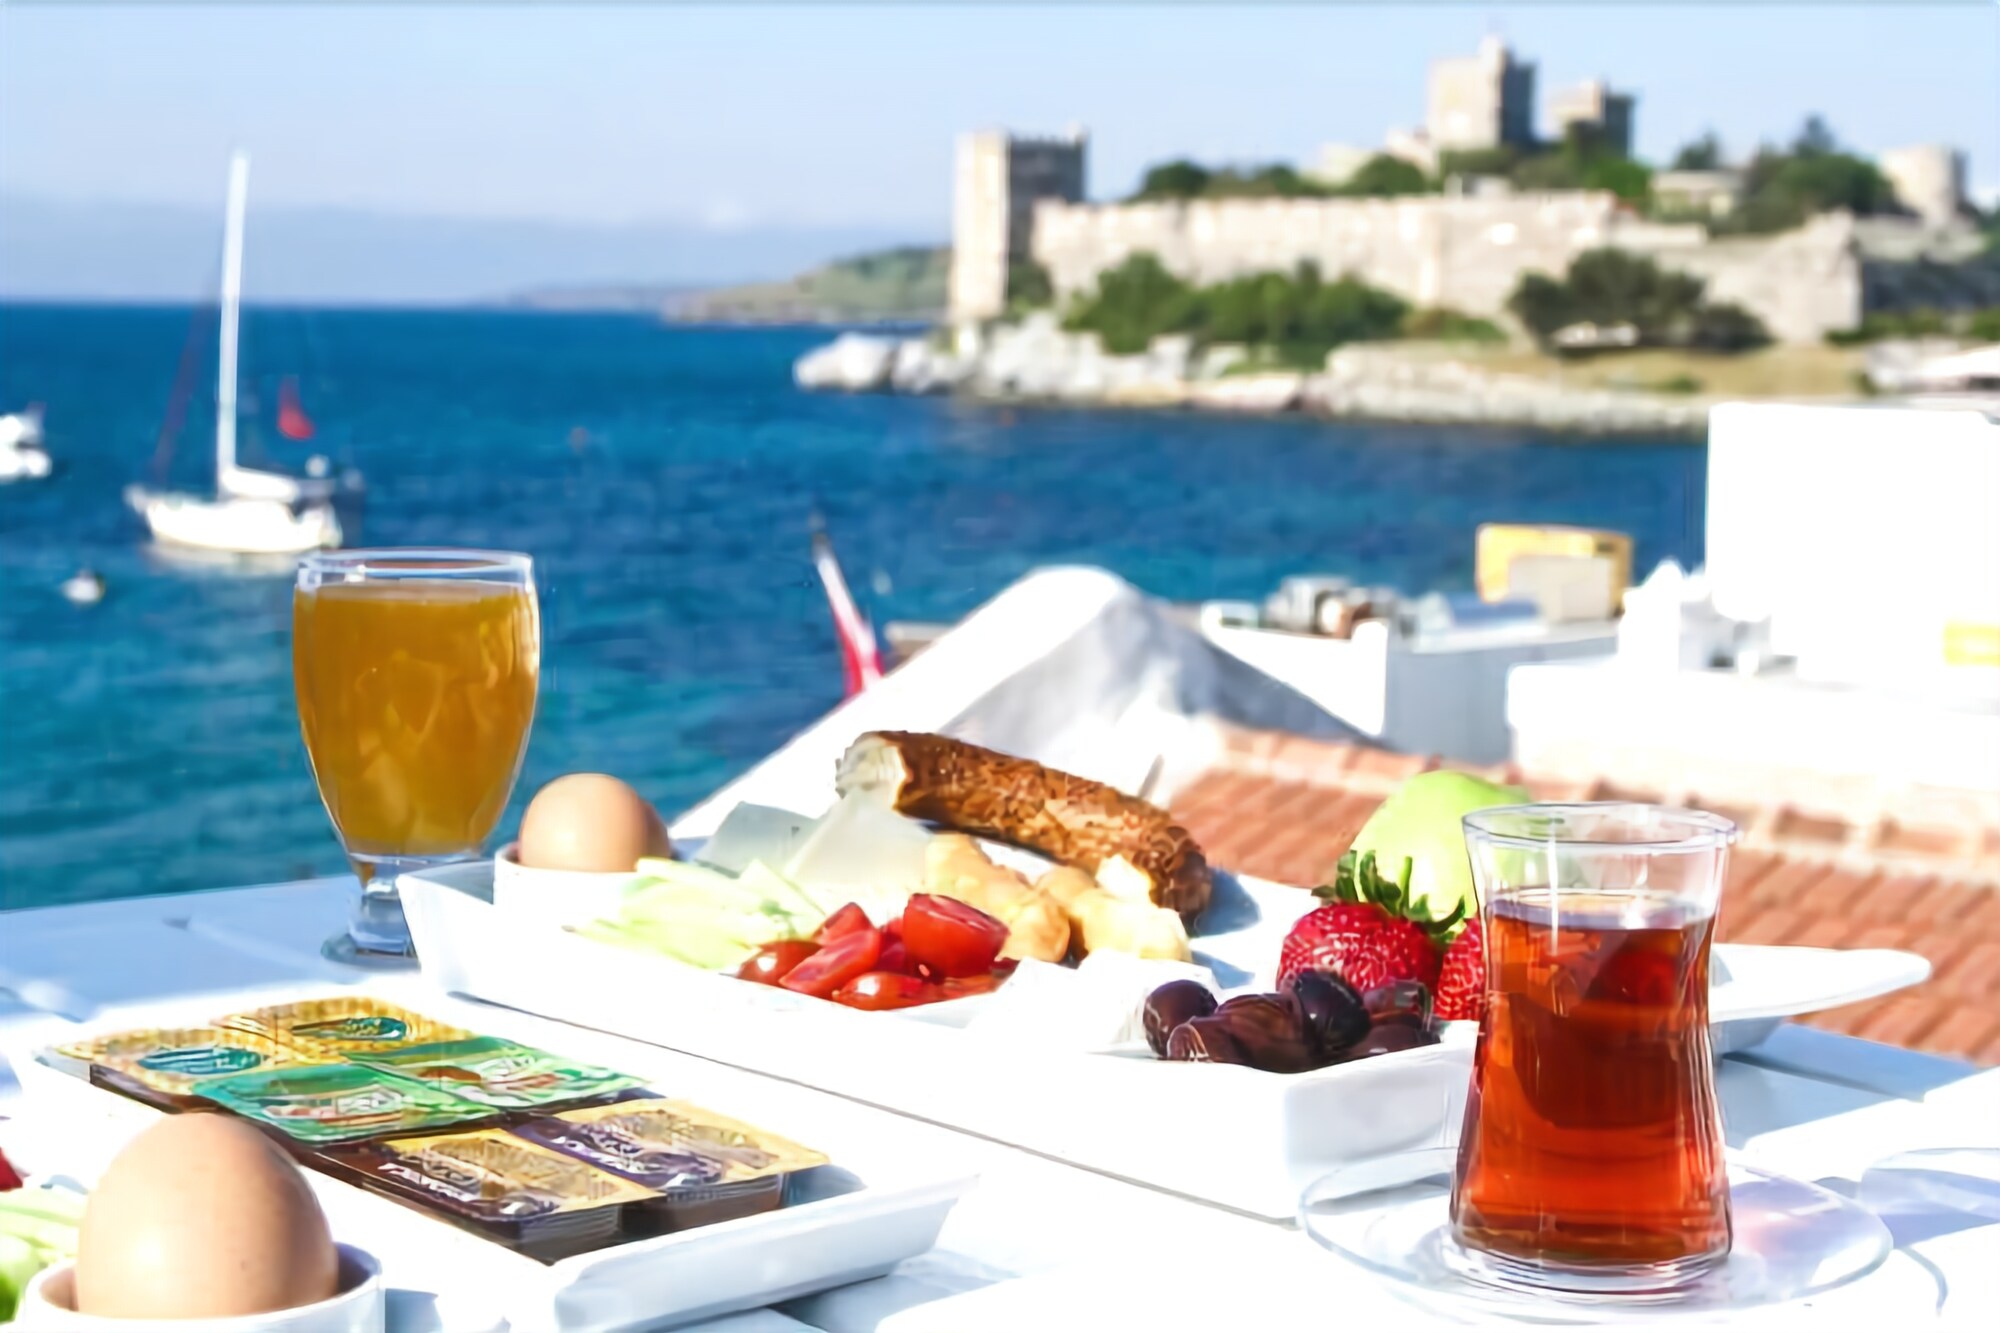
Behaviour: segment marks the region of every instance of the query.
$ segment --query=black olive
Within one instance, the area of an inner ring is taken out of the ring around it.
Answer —
[[[1347,1059],[1359,1059],[1437,1044],[1440,1038],[1434,1033],[1401,1020],[1392,1020],[1375,1026],[1355,1045],[1347,1052]]]
[[[1175,980],[1156,988],[1146,1000],[1143,1010],[1144,1027],[1149,1045],[1156,1055],[1166,1056],[1168,1040],[1174,1029],[1190,1019],[1207,1017],[1217,1011],[1217,999],[1206,987],[1192,980]]]
[[[1209,1062],[1248,1065],[1252,1063],[1229,1028],[1211,1016],[1193,1018],[1174,1028],[1166,1044],[1165,1058],[1174,1061]]]
[[[1430,1030],[1432,1015],[1432,997],[1429,988],[1415,980],[1404,979],[1384,984],[1365,993],[1362,1000],[1373,1023],[1398,1022],[1423,1030]]]
[[[1289,995],[1255,994],[1235,997],[1224,1003],[1207,1022],[1224,1025],[1253,1066],[1273,1073],[1293,1073],[1316,1067],[1321,1062],[1300,1010]]]
[[[1371,1026],[1371,1019],[1362,997],[1344,978],[1327,971],[1309,970],[1296,974],[1290,982],[1290,991],[1322,1061],[1331,1060],[1363,1037]]]

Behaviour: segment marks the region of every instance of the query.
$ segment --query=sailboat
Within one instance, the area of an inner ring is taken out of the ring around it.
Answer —
[[[214,496],[155,491],[134,485],[125,492],[128,502],[143,517],[156,540],[164,544],[226,553],[287,554],[340,546],[343,532],[332,502],[340,486],[321,457],[312,459],[306,478],[243,466],[237,462],[238,337],[248,158],[239,152],[232,157],[229,174],[220,301],[220,325],[215,428],[216,479]]]

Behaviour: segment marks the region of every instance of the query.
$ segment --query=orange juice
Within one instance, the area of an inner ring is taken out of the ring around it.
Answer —
[[[323,585],[294,593],[294,675],[303,735],[319,790],[342,840],[366,880],[369,859],[460,855],[477,850],[497,824],[517,774],[536,704],[540,628],[532,589],[487,580],[411,578]]]

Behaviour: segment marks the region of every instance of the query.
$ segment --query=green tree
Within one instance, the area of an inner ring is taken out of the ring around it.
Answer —
[[[1641,203],[1650,195],[1652,171],[1644,165],[1609,149],[1596,126],[1572,125],[1558,147],[1519,159],[1510,176],[1517,189],[1535,191],[1578,189],[1599,189],[1608,191],[1631,203]]]
[[[1830,127],[1822,117],[1816,113],[1808,115],[1793,143],[1791,152],[1794,157],[1805,157],[1832,154],[1839,151],[1838,142]]]
[[[1302,263],[1291,273],[1261,272],[1196,289],[1174,277],[1151,255],[1139,254],[1101,275],[1096,293],[1076,306],[1066,323],[1073,330],[1097,332],[1107,352],[1135,354],[1161,333],[1186,333],[1201,343],[1232,342],[1267,350],[1283,363],[1308,369],[1322,364],[1329,349],[1344,342],[1399,337],[1409,308],[1400,298],[1347,276],[1328,283],[1314,264]]]
[[[1143,351],[1155,335],[1193,328],[1200,311],[1193,290],[1161,265],[1156,256],[1141,252],[1099,275],[1097,290],[1073,311],[1065,325],[1074,330],[1097,332],[1106,350],[1116,354],[1132,354]]]
[[[1661,268],[1646,257],[1616,249],[1600,247],[1575,257],[1561,281],[1539,273],[1524,273],[1508,301],[1508,308],[1544,345],[1568,325],[1584,322],[1605,326],[1627,324],[1636,328],[1641,345],[1701,346],[1731,351],[1769,341],[1760,323],[1746,311],[1732,305],[1704,305],[1702,279]]]
[[[1016,259],[1008,265],[1007,276],[1006,303],[1010,309],[1034,309],[1049,306],[1053,299],[1053,288],[1047,269],[1032,259]]]
[[[1460,175],[1510,176],[1522,158],[1516,149],[1505,145],[1479,149],[1448,150],[1440,153],[1438,171],[1440,178]]]
[[[1763,346],[1770,342],[1768,331],[1755,315],[1734,303],[1709,303],[1696,308],[1687,341],[1693,346],[1712,351],[1735,352]]]
[[[1642,163],[1618,156],[1605,156],[1583,164],[1579,173],[1580,184],[1585,188],[1606,190],[1630,203],[1642,203],[1651,193],[1652,171]]]
[[[1435,192],[1436,186],[1420,168],[1405,160],[1384,154],[1376,154],[1363,163],[1337,190],[1340,195],[1360,197],[1402,196]]]
[[[1208,170],[1189,160],[1176,160],[1150,168],[1145,174],[1134,200],[1182,199],[1198,197],[1205,193],[1210,184],[1211,174]]]
[[[1672,169],[1690,171],[1710,171],[1720,169],[1723,163],[1721,145],[1717,135],[1711,130],[1680,148],[1673,159]]]
[[[1539,341],[1546,344],[1558,330],[1579,321],[1567,284],[1543,273],[1530,271],[1521,276],[1507,302],[1507,308]]]

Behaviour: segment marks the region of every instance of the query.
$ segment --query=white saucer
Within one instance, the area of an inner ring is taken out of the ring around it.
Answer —
[[[1398,1285],[1407,1299],[1445,1314],[1581,1323],[1690,1319],[1706,1322],[1728,1313],[1777,1307],[1818,1297],[1858,1281],[1877,1270],[1893,1251],[1892,1237],[1883,1222],[1866,1208],[1821,1187],[1731,1162],[1729,1168],[1734,1245],[1726,1261],[1672,1289],[1635,1296],[1563,1286],[1559,1274],[1532,1288],[1491,1278],[1451,1237],[1448,1213],[1456,1149],[1428,1149],[1357,1164],[1322,1177],[1305,1191],[1298,1216],[1303,1230],[1319,1245]]]

